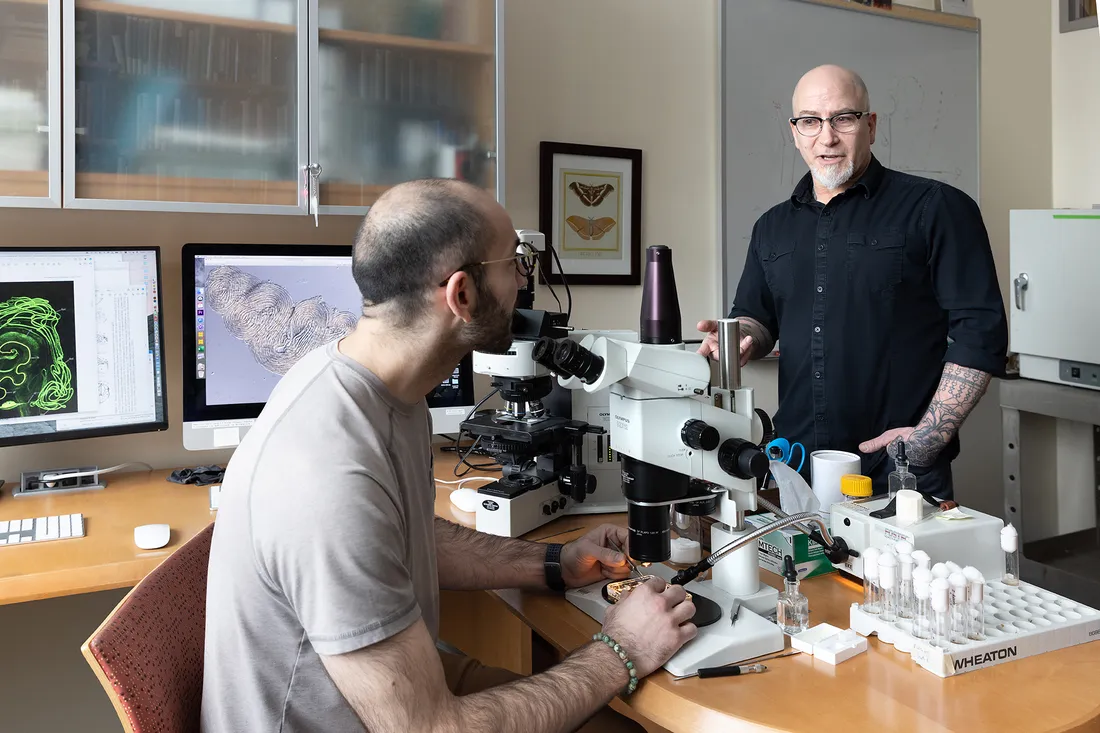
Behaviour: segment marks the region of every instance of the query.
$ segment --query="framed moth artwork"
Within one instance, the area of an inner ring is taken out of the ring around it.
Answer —
[[[560,284],[564,281],[571,285],[641,285],[641,232],[642,150],[544,141],[540,145],[540,202],[539,225],[547,240],[540,273],[540,283]]]

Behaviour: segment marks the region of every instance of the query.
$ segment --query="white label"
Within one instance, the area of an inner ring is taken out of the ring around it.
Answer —
[[[227,447],[240,445],[240,432],[239,428],[233,427],[229,428],[218,428],[213,431],[213,443],[215,447]]]

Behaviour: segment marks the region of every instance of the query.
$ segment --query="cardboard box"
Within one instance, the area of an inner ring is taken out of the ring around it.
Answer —
[[[800,580],[807,578],[834,572],[835,568],[825,556],[822,546],[794,527],[787,527],[769,533],[758,540],[759,566],[781,576],[784,555],[792,555]],[[746,516],[746,522],[757,528],[763,527],[777,519],[772,512]]]

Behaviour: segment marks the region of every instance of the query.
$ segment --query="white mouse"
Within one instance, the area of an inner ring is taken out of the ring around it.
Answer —
[[[139,548],[149,550],[161,548],[168,544],[171,532],[169,524],[148,524],[139,526],[134,529],[134,542]]]
[[[479,502],[478,492],[474,489],[470,488],[460,488],[450,492],[450,500],[456,507],[462,511],[470,513],[475,513]]]

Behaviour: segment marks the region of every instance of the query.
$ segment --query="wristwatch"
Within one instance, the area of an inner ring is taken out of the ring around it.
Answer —
[[[546,552],[544,563],[544,570],[547,586],[554,591],[563,592],[566,590],[562,574],[562,568],[560,560],[561,551],[563,544],[547,543]]]

